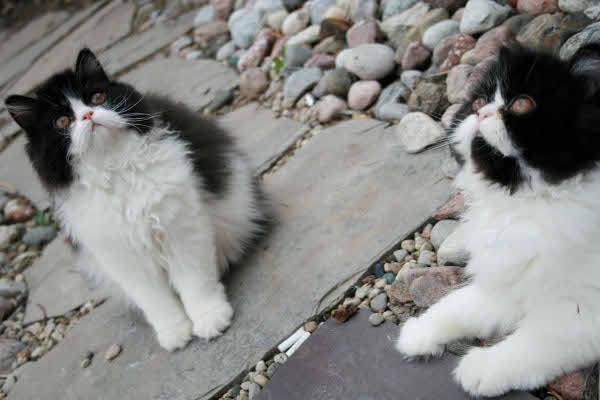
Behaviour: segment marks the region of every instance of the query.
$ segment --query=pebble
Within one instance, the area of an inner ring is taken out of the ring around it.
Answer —
[[[418,264],[431,265],[436,254],[432,251],[426,250],[422,250],[424,251],[421,251],[417,262]]]
[[[391,272],[395,275],[402,267],[402,264],[398,262],[393,262],[391,263],[387,263],[383,266],[385,266],[385,271],[387,272]],[[385,279],[385,275],[384,273],[384,277]]]
[[[368,296],[366,297],[370,300],[372,299],[381,293],[381,288],[374,288],[370,290]]]
[[[210,5],[206,5],[202,7],[198,10],[194,19],[194,26],[197,27],[207,23],[211,21],[213,18],[215,12],[215,8],[211,3]]]
[[[423,35],[422,42],[424,46],[433,51],[435,47],[446,38],[454,35],[459,34],[459,23],[455,21],[451,20],[445,20],[437,23],[433,25],[426,30]]]
[[[516,37],[516,39],[522,46],[541,51],[546,51],[551,52],[559,49],[561,44],[561,38],[560,21],[558,17],[548,14],[544,14],[537,17],[527,24]]]
[[[596,43],[600,42],[600,22],[597,22],[588,26],[581,32],[572,36],[571,38],[567,40],[561,48],[560,53],[560,58],[565,61],[570,60],[573,55],[581,48],[586,45],[592,43]]]
[[[445,83],[438,83],[426,81],[420,81],[417,86],[410,96],[407,103],[411,111],[420,111],[428,115],[441,115],[449,105],[445,95],[446,91]]]
[[[420,1],[418,0],[388,0],[384,7],[382,15],[382,19],[385,20],[390,17],[397,14],[401,13],[409,9]]]
[[[266,371],[267,367],[265,361],[262,360],[258,362],[255,368],[255,372],[260,373]]]
[[[415,90],[416,86],[422,75],[422,72],[417,70],[404,70],[401,75],[401,81],[405,86],[411,90]]]
[[[250,383],[248,391],[248,399],[251,400],[260,392],[261,388],[257,383]]]
[[[280,353],[276,355],[275,354],[274,361],[277,363],[282,364],[286,362],[288,358],[288,356],[284,353]]]
[[[368,319],[369,321],[373,326],[377,326],[382,324],[385,320],[384,316],[382,314],[378,313],[374,313],[370,315]]]
[[[384,264],[382,263],[377,263],[375,266],[375,275],[377,278],[381,278],[385,273]]]
[[[443,46],[449,42],[450,46],[446,55],[446,56],[440,65],[440,72],[450,71],[455,66],[460,64],[462,56],[467,52],[475,48],[477,43],[475,39],[469,35],[463,34],[459,34],[446,39],[447,43],[443,42],[435,48],[438,52],[437,57],[441,57],[443,52],[439,49],[441,44]],[[434,49],[433,63],[438,65],[438,60],[435,59],[436,53]]]
[[[407,250],[403,249],[399,249],[401,250],[394,251],[393,256],[394,254],[394,256],[398,262],[403,262],[405,258],[409,254]]]
[[[335,116],[347,109],[347,106],[345,101],[334,95],[325,95],[320,101],[318,105],[318,118],[319,122],[323,123],[331,121]]]
[[[289,108],[294,105],[298,98],[307,91],[313,88],[320,80],[322,76],[321,69],[313,67],[314,68],[303,68],[296,71],[289,76],[285,82],[283,91],[284,97],[284,107]]]
[[[271,13],[267,16],[267,23],[270,28],[276,31],[281,31],[283,23],[287,17],[289,13],[285,10],[278,10]]]
[[[193,42],[191,38],[187,36],[183,36],[173,42],[170,47],[171,51],[171,54],[177,54],[183,49],[193,44]]]
[[[461,192],[457,192],[452,195],[450,199],[435,212],[433,216],[437,220],[442,220],[450,218],[455,218],[459,216],[463,211],[465,206],[465,200],[464,196]]]
[[[331,69],[335,67],[335,57],[331,56],[332,55],[321,53],[317,53],[319,54],[314,54],[311,58],[304,63],[304,67],[307,68],[313,67],[317,67],[323,70]]]
[[[284,70],[292,71],[298,68],[303,66],[311,57],[313,53],[310,48],[302,45],[291,45],[287,44],[285,50]]]
[[[432,268],[425,268],[410,270],[404,277],[404,282],[409,288],[409,293],[416,305],[420,307],[428,307],[432,305],[450,290],[463,282],[462,268],[458,267],[434,267]]]
[[[18,222],[22,222],[31,219],[35,214],[35,213],[28,200],[20,198],[15,198],[17,199],[12,199],[7,202],[4,207],[4,217],[9,221]]]
[[[437,255],[437,263],[440,265],[451,265],[464,266],[468,263],[469,256],[468,252],[465,250],[458,232],[454,232],[443,241],[438,250]]]
[[[474,66],[467,64],[461,64],[454,67],[448,74],[446,78],[446,92],[448,100],[453,104],[466,102],[469,98],[470,91],[469,90],[469,85],[467,85],[468,78]]]
[[[387,305],[387,294],[385,293],[381,293],[372,299],[371,298],[370,307],[372,311],[378,313],[385,310],[385,309]]]
[[[386,77],[395,68],[395,53],[390,47],[382,44],[363,44],[351,49],[346,50],[338,55],[339,58],[341,56],[340,64],[346,69],[364,80],[377,80]],[[336,58],[336,65],[339,63]]]
[[[352,84],[352,77],[350,73],[343,68],[338,68],[326,72],[322,79],[326,88],[327,88],[327,93],[345,98]]]
[[[235,42],[231,41],[229,42],[228,42],[219,49],[216,55],[216,59],[219,61],[224,61],[229,60],[230,57],[235,53],[236,49],[236,47]]]
[[[359,288],[355,291],[355,297],[360,299],[362,300],[367,297],[368,294],[371,289],[371,287],[369,284],[365,284]]]
[[[360,22],[353,25],[346,33],[346,40],[350,48],[357,47],[363,44],[374,43],[380,38],[382,37],[381,31],[376,21],[372,20],[365,20]]]
[[[275,374],[277,370],[281,365],[282,364],[278,363],[275,362],[268,367],[267,372],[266,372],[269,379],[272,379]]]
[[[0,248],[6,247],[19,238],[20,231],[17,225],[2,225],[0,228]]]
[[[312,334],[318,327],[318,323],[315,321],[308,321],[304,326],[304,330],[307,332]]]
[[[310,9],[311,19],[311,23],[318,26],[322,21],[325,17],[325,15],[328,9],[336,4],[336,0],[313,0]]]
[[[411,70],[420,68],[426,66],[427,63],[431,55],[431,51],[424,46],[418,42],[412,42],[406,49],[404,53],[401,61],[401,65],[403,70]]]
[[[244,382],[242,382],[241,387],[242,390],[248,391],[249,389],[250,383],[252,382],[246,381]]]
[[[324,39],[319,43],[313,47],[313,53],[320,53],[335,54],[344,49],[346,45],[345,41],[336,39],[335,37],[329,37]]]
[[[584,394],[586,384],[586,380],[584,375],[580,370],[563,376],[554,381],[547,386],[562,395],[565,400],[578,400],[585,399]]]
[[[375,289],[379,289],[384,288],[387,283],[387,281],[382,277],[383,278],[378,278],[374,283],[374,287]],[[385,274],[384,275],[385,277]],[[370,294],[371,296],[371,293]]]
[[[425,264],[422,264],[411,262],[404,264],[403,268],[400,270],[396,278],[396,281],[401,279],[403,280],[405,275],[410,271],[414,269],[424,268],[428,268],[429,266]]]
[[[579,13],[584,12],[588,8],[593,6],[596,1],[594,0],[558,0],[558,6],[561,11],[571,13]]]
[[[264,29],[257,35],[256,39],[252,45],[239,59],[237,66],[238,70],[242,72],[249,68],[257,67],[267,54],[276,38],[275,33],[269,29]]]
[[[121,351],[121,347],[117,344],[112,344],[108,349],[105,354],[105,359],[110,361],[117,357],[119,355]]]
[[[383,107],[389,104],[400,105],[400,102],[408,99],[410,95],[410,90],[401,82],[395,82],[383,89],[378,98],[375,108],[375,116],[380,119],[385,119],[383,113]],[[405,103],[401,105],[406,106]]]
[[[242,73],[240,77],[240,95],[244,98],[250,100],[257,98],[267,89],[269,85],[269,81],[267,73],[260,68],[250,68]]]
[[[424,2],[420,1],[409,9],[399,14],[394,15],[386,19],[384,19],[380,26],[387,36],[391,38],[395,31],[404,26],[409,27],[416,25],[421,17],[425,15],[430,10],[430,6]]]
[[[283,22],[281,29],[282,33],[287,36],[292,36],[298,33],[307,27],[309,23],[310,19],[309,11],[305,7],[289,14]]]
[[[414,252],[416,250],[415,241],[411,239],[408,239],[401,242],[401,248],[405,250],[410,253]]]
[[[377,98],[381,91],[381,85],[376,81],[358,81],[351,85],[348,94],[348,105],[355,110],[363,110],[370,106]]]
[[[288,40],[288,45],[301,44],[310,44],[314,43],[318,41],[320,37],[320,26],[316,25],[313,25],[292,36]]]
[[[351,12],[351,20],[356,23],[365,20],[372,20],[376,19],[376,15],[378,7],[378,1],[374,0],[354,0],[351,4],[350,10]]]
[[[259,12],[243,8],[235,11],[229,18],[228,22],[228,26],[231,33],[231,36],[237,47],[245,49],[251,46],[256,36],[260,31],[262,25],[261,22],[261,16]]]
[[[443,242],[455,231],[459,224],[459,222],[455,220],[442,220],[437,223],[433,228],[431,234],[431,242],[436,249],[440,247]]]
[[[53,240],[57,236],[57,232],[55,227],[51,226],[39,226],[30,229],[26,232],[22,239],[24,243],[30,246],[35,245],[39,245],[47,243]]]
[[[460,32],[472,35],[484,32],[500,24],[508,18],[512,10],[510,7],[503,6],[491,0],[470,0],[466,5],[464,13],[460,25]]]
[[[400,136],[400,141],[404,149],[409,153],[416,153],[435,143],[445,136],[445,132],[441,125],[425,114],[421,112],[413,112],[408,114],[404,117],[396,128],[396,133]]]
[[[343,306],[358,306],[361,302],[363,300],[357,297],[355,297],[353,298],[346,298],[343,303]]]
[[[259,385],[261,388],[265,386],[268,382],[269,380],[266,376],[258,374],[254,379],[255,383]],[[265,372],[266,370],[266,365],[265,367]]]
[[[528,14],[526,13],[537,15],[547,13],[553,13],[558,11],[558,0],[518,0],[517,5],[517,11],[522,14]]]
[[[394,273],[390,272],[384,274],[383,278],[385,279],[388,284],[392,284],[394,281],[396,277]]]
[[[596,21],[600,20],[600,4],[598,5],[592,6],[585,10],[584,14],[589,18],[595,21]]]

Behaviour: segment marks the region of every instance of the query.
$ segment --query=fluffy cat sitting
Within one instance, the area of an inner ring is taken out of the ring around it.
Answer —
[[[36,89],[34,98],[14,95],[6,99],[6,105],[13,118],[26,131],[28,156],[54,203],[56,213],[66,231],[73,239],[84,262],[116,284],[143,312],[155,331],[162,347],[171,351],[185,346],[192,336],[209,339],[219,336],[230,324],[233,314],[220,278],[229,264],[236,262],[263,231],[264,205],[247,161],[230,136],[210,121],[204,120],[186,108],[159,97],[141,95],[132,86],[109,79],[93,53],[85,48],[79,53],[75,70],[66,70],[51,77]]]
[[[581,49],[568,64],[553,57],[517,48],[502,48],[498,58],[472,91],[472,98],[457,114],[450,130],[454,149],[465,161],[455,183],[467,196],[467,208],[458,232],[471,256],[465,272],[472,278],[467,285],[447,295],[420,317],[408,320],[401,329],[397,349],[408,357],[439,355],[444,351],[444,345],[459,338],[505,336],[503,340],[491,346],[471,349],[461,360],[454,372],[455,379],[470,394],[478,396],[495,396],[514,389],[533,389],[600,359],[600,247],[597,242],[600,235],[600,45]]]

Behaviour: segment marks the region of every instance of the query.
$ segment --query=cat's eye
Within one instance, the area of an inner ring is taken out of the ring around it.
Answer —
[[[476,112],[487,104],[486,100],[482,98],[477,98],[472,104],[472,110]]]
[[[70,118],[66,116],[61,116],[55,120],[55,126],[60,129],[64,129],[68,126],[70,122]]]
[[[519,114],[523,114],[529,112],[535,108],[535,104],[532,99],[527,96],[521,96],[512,101],[511,109],[514,113]]]
[[[96,93],[91,97],[91,103],[97,105],[103,104],[105,101],[105,94],[100,92]]]

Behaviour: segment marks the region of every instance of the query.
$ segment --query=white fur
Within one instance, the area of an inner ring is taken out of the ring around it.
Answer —
[[[242,156],[235,152],[230,155],[232,175],[229,191],[219,199],[203,188],[203,183],[193,173],[184,143],[171,135],[166,127],[153,128],[145,137],[126,130],[124,122],[117,113],[100,107],[88,108],[83,103],[70,99],[76,117],[71,126],[72,145],[71,152],[76,179],[70,188],[58,193],[55,200],[57,211],[66,231],[74,237],[82,248],[82,262],[89,264],[119,286],[123,291],[143,312],[156,331],[160,344],[169,351],[183,347],[193,335],[208,339],[218,336],[230,324],[233,312],[219,279],[229,262],[238,261],[245,245],[257,231],[252,221],[260,214],[253,191],[251,170]],[[102,125],[92,129],[93,123],[81,117],[90,110],[94,110],[93,121]]]
[[[472,277],[469,284],[449,294],[418,318],[409,320],[402,329],[396,347],[407,356],[440,355],[445,344],[463,337],[489,337],[493,335],[508,335],[505,339],[490,347],[472,349],[460,362],[454,373],[455,378],[467,392],[477,396],[496,396],[513,389],[533,389],[600,359],[600,246],[595,242],[600,235],[600,173],[597,169],[554,186],[545,184],[537,172],[520,160],[528,183],[512,196],[503,188],[485,181],[474,169],[470,157],[470,143],[480,128],[476,116],[470,116],[461,124],[456,133],[457,148],[467,160],[455,183],[467,196],[467,207],[458,233],[472,256],[465,272]],[[491,131],[501,137],[503,130],[497,127],[484,134],[490,143]],[[509,149],[513,155],[519,152],[515,149]],[[502,143],[499,137],[494,143]]]

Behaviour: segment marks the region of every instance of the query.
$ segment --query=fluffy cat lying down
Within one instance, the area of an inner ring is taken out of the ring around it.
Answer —
[[[84,264],[112,280],[143,312],[155,330],[162,347],[170,351],[185,346],[193,335],[207,339],[219,336],[230,324],[233,312],[219,278],[230,263],[236,263],[263,231],[264,207],[250,167],[231,137],[212,122],[202,119],[188,109],[158,97],[141,95],[132,86],[109,79],[93,53],[85,48],[80,52],[74,69],[55,74],[35,90],[35,97],[11,96],[6,100],[7,108],[17,123],[26,131],[27,153],[42,182],[50,194],[64,229],[75,241]]]
[[[600,235],[600,46],[592,46],[580,50],[568,64],[552,57],[516,48],[503,48],[498,58],[472,91],[472,98],[458,113],[451,128],[451,139],[455,150],[465,163],[455,183],[467,196],[468,204],[459,233],[472,257],[465,270],[471,278],[469,284],[447,295],[420,317],[408,320],[401,329],[397,345],[399,351],[410,357],[440,355],[446,343],[465,337],[487,337],[497,334],[506,336],[502,341],[489,347],[471,349],[462,359],[454,372],[455,379],[472,395],[483,396],[499,395],[512,389],[533,389],[600,359],[600,246],[597,242]]]

